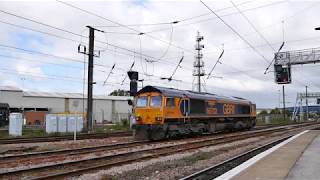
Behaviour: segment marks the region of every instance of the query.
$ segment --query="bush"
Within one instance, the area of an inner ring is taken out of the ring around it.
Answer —
[[[262,111],[258,114],[261,115],[265,115],[269,113],[265,110]]]
[[[121,124],[126,127],[129,126],[129,120],[127,119],[121,119]]]

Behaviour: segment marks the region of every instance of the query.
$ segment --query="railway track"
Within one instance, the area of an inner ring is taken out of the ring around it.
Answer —
[[[46,142],[64,141],[67,140],[73,140],[73,135],[68,135],[64,136],[48,136],[44,137],[26,138],[12,138],[0,139],[0,144],[14,144],[27,143]],[[132,135],[132,132],[126,131],[127,132],[122,132],[104,133],[84,134],[78,134],[77,137],[78,140],[89,139],[96,139],[110,137],[130,136]]]
[[[0,155],[0,165],[6,163],[11,160],[20,160],[18,161],[27,160],[33,158],[43,158],[43,156],[48,157],[54,157],[60,155],[60,156],[75,155],[79,155],[87,153],[94,153],[101,152],[109,150],[113,150],[122,148],[126,148],[135,147],[141,145],[142,145],[147,142],[148,142],[148,145],[160,143],[158,142],[138,141],[133,141],[135,142],[120,143],[104,145],[94,146],[85,147],[68,149],[64,149],[49,151],[34,152],[17,154],[4,155]],[[218,137],[220,136],[225,137],[229,135],[223,135],[218,134],[218,135],[208,135],[209,139],[211,137],[210,136],[214,137]],[[254,130],[258,130],[270,128],[276,128],[273,126],[269,126],[266,128],[258,128]],[[300,124],[298,125],[291,125],[290,127],[300,126]],[[241,134],[244,132],[237,132],[239,133],[233,135]],[[179,140],[172,140],[169,142],[177,141],[181,141]],[[282,126],[278,126],[278,128],[283,128]],[[288,127],[289,126],[284,126],[284,128]],[[202,138],[204,137],[200,137],[198,138]]]
[[[274,141],[265,145],[263,145],[252,150],[250,150],[235,157],[229,159],[218,164],[192,174],[179,180],[208,180],[213,179],[225,173],[234,168],[253,157],[273,147],[290,138],[293,135],[290,135]]]
[[[257,137],[269,135],[276,132],[287,134],[288,131],[295,131],[302,127],[311,127],[316,126],[313,124],[303,125],[292,125],[288,127],[281,127],[270,129],[243,132],[211,137],[209,138],[199,139],[181,144],[168,145],[160,147],[133,150],[133,151],[104,155],[92,158],[91,158],[61,162],[39,166],[36,166],[23,169],[16,169],[0,173],[0,178],[16,177],[26,177],[29,179],[35,179],[58,178],[77,175],[96,170],[103,169],[130,163],[137,162],[181,152],[192,150],[204,147],[213,146],[221,144],[234,142],[252,137]],[[143,144],[143,142],[135,142],[130,145],[132,147],[138,146]],[[127,148],[129,147],[122,143],[121,147],[114,146],[113,148]],[[77,155],[75,150],[72,155]],[[162,143],[160,142],[151,142],[154,143]],[[86,153],[84,151],[79,153]],[[45,156],[42,158],[46,158],[46,154]]]
[[[52,142],[69,140],[73,140],[73,135],[66,135],[64,136],[48,136],[44,137],[24,138],[0,138],[0,144],[13,144],[28,143],[47,142]],[[124,132],[102,133],[86,134],[79,134],[77,135],[77,139],[81,140],[86,139],[95,139],[111,137],[126,136],[131,136],[133,132],[127,131]],[[281,127],[282,126],[272,125],[263,125],[259,126],[256,126],[255,129],[261,129],[277,127]],[[282,125],[285,126],[287,125]]]

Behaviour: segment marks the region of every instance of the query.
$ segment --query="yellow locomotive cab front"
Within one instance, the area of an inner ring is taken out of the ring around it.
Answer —
[[[160,93],[146,93],[139,95],[135,100],[135,110],[134,115],[135,113],[136,124],[152,125],[161,124],[163,123],[163,98]]]

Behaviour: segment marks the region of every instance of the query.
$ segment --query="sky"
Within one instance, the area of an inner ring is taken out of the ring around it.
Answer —
[[[161,0],[147,0],[115,1],[0,1],[0,86],[14,86],[27,91],[86,93],[87,66],[88,56],[78,52],[79,43],[88,50],[88,40],[89,32],[87,26],[91,26],[104,32],[95,31],[95,52],[98,57],[94,57],[94,95],[106,95],[116,89],[129,89],[129,80],[125,75],[134,61],[134,70],[139,72],[139,78],[144,80],[143,85],[153,85],[191,90],[194,88],[193,63],[195,59],[195,48],[197,31],[205,38],[201,43],[204,45],[203,54],[204,70],[207,75],[216,62],[223,49],[224,53],[209,79],[205,75],[202,79],[203,90],[207,92],[229,96],[236,96],[248,99],[256,103],[258,108],[273,108],[282,106],[282,85],[275,84],[273,68],[265,75],[264,71],[272,60],[276,51],[284,41],[283,51],[288,51],[313,48],[318,48],[320,43],[320,32],[313,29],[320,26],[320,1],[279,0],[275,1],[265,0],[236,0],[232,1],[216,0],[203,0],[221,19],[211,12],[199,0],[181,0],[177,1]],[[307,85],[309,92],[320,92],[319,71],[319,65],[315,64],[292,66],[292,83],[285,86],[286,106],[295,106],[297,92],[304,92]],[[174,81],[160,80],[160,77],[170,77],[182,56],[183,60],[173,77]],[[115,69],[110,70],[115,63]],[[141,82],[138,87],[143,87]]]

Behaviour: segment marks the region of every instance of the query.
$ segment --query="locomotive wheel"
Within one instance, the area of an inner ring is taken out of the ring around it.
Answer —
[[[163,130],[158,130],[156,131],[151,131],[149,134],[150,139],[155,141],[165,139],[166,137],[166,132]]]
[[[149,140],[149,136],[146,130],[135,130],[133,131],[134,139],[139,140]]]

